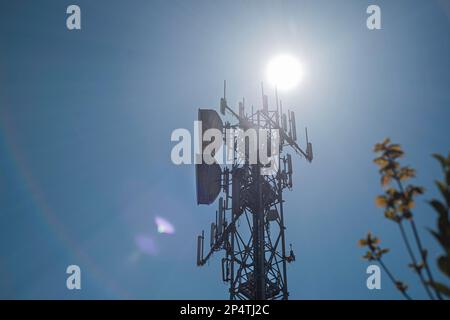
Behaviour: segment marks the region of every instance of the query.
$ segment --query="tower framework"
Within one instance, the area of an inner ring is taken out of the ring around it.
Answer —
[[[310,162],[312,161],[312,145],[308,140],[306,130],[306,150],[301,149],[297,142],[295,115],[291,112],[284,113],[276,92],[276,108],[269,110],[268,97],[262,91],[262,109],[246,114],[244,101],[240,102],[238,114],[227,105],[224,86],[224,96],[221,100],[220,110],[223,116],[227,112],[232,115],[234,122],[223,124],[218,114],[211,110],[199,110],[199,120],[203,121],[203,132],[209,128],[220,129],[224,134],[224,141],[232,151],[231,162],[221,167],[217,163],[211,164],[201,163],[196,165],[197,189],[197,204],[212,204],[221,192],[223,194],[218,200],[218,208],[215,221],[211,223],[209,247],[205,255],[205,232],[198,236],[197,265],[202,267],[217,251],[223,251],[224,255],[221,261],[222,280],[229,283],[229,296],[231,300],[267,300],[288,299],[287,264],[296,260],[291,246],[287,255],[285,232],[283,189],[292,189],[292,156],[283,150],[288,146],[296,153]],[[231,129],[240,129],[245,132],[253,128],[256,133],[256,141],[251,142],[248,136],[230,136],[226,131]],[[262,162],[260,158],[261,148],[269,156],[275,154],[271,160],[275,165],[275,170],[268,171],[269,164]],[[251,160],[251,150],[256,151],[256,162]],[[271,148],[276,148],[277,152],[273,153]],[[238,148],[241,144],[246,148]]]

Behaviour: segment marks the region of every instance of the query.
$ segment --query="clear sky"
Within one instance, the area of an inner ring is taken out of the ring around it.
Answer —
[[[198,108],[218,108],[224,78],[228,81],[228,102],[234,106],[243,96],[253,105],[260,106],[260,84],[268,61],[274,55],[287,52],[301,59],[307,72],[299,88],[282,94],[284,105],[296,111],[298,128],[308,127],[315,155],[312,165],[295,157],[293,191],[286,193],[285,217],[288,243],[293,243],[297,259],[288,269],[289,289],[292,299],[394,299],[402,297],[382,274],[382,291],[366,289],[366,262],[360,258],[364,252],[356,243],[369,229],[381,237],[382,244],[392,249],[385,260],[398,276],[410,285],[412,297],[426,298],[411,270],[395,224],[385,220],[381,209],[374,207],[374,197],[381,192],[371,147],[387,135],[402,145],[408,154],[404,162],[418,169],[416,183],[427,187],[427,194],[419,199],[415,213],[432,265],[440,250],[425,228],[435,226],[435,214],[424,201],[438,194],[432,181],[441,175],[438,163],[429,156],[434,152],[447,153],[450,149],[450,6],[448,1],[360,1],[253,1],[103,1],[30,1],[0,1],[0,298],[70,298],[227,299],[227,286],[220,281],[219,254],[206,267],[195,267],[196,234],[208,228],[216,207],[196,206],[193,166],[174,166],[170,159],[172,130],[183,127],[192,131]],[[66,30],[66,7],[74,2],[82,8],[82,31]],[[66,290],[66,266],[77,263],[82,269],[82,291]],[[367,5],[379,4],[382,14],[382,30],[371,31],[366,28]],[[175,226],[175,234],[158,234],[154,220],[157,215],[170,221]],[[152,250],[140,252],[135,238],[145,238]]]

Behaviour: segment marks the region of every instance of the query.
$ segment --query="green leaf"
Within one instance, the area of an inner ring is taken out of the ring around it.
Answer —
[[[447,213],[447,208],[439,201],[435,199],[434,199],[430,201],[429,200],[429,204],[437,211],[439,215],[445,216]]]
[[[448,208],[449,206],[450,208],[450,190],[449,190],[447,185],[442,182],[443,181],[436,180],[435,182],[436,186],[437,186],[446,202]]]
[[[432,282],[434,283],[429,283],[433,288],[437,290],[441,293],[449,297],[450,297],[450,288],[443,284],[438,282]]]
[[[438,265],[440,270],[447,276],[450,277],[450,257],[440,256],[437,261],[438,261]]]
[[[433,154],[433,157],[439,161],[443,169],[444,169],[444,171],[447,166],[447,159],[443,156],[439,154]]]
[[[438,219],[438,231],[442,239],[445,240],[446,246],[448,248],[450,248],[450,223],[447,215],[441,215]]]
[[[445,250],[446,248],[446,244],[445,239],[442,238],[440,234],[433,230],[429,229],[428,229],[429,231],[436,239],[441,245]]]

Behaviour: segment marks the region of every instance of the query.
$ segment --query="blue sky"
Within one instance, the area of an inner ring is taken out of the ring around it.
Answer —
[[[289,290],[293,299],[393,299],[402,298],[382,274],[382,290],[370,291],[365,287],[367,263],[360,258],[364,251],[355,244],[370,228],[392,250],[385,260],[397,275],[410,285],[413,298],[427,297],[410,270],[396,225],[384,219],[382,211],[374,206],[374,197],[380,192],[379,179],[371,150],[374,143],[387,136],[402,144],[408,155],[404,162],[418,169],[417,183],[429,190],[417,203],[416,219],[433,263],[440,250],[425,228],[435,226],[435,214],[424,201],[438,195],[432,181],[440,175],[440,169],[430,154],[450,151],[450,35],[450,5],[444,1],[172,1],[1,1],[0,6],[0,298],[48,298],[227,299],[227,286],[220,281],[219,254],[204,268],[195,267],[196,235],[210,224],[215,208],[195,205],[194,166],[175,166],[170,162],[171,132],[178,127],[192,130],[198,108],[218,108],[224,78],[228,80],[228,101],[234,106],[244,95],[249,103],[260,105],[260,80],[265,80],[264,69],[271,56],[287,52],[300,58],[307,72],[299,89],[282,94],[284,105],[296,111],[298,127],[308,126],[316,157],[311,165],[299,158],[294,161],[294,190],[285,194],[286,206],[287,242],[293,243],[298,261],[288,266]],[[67,31],[65,24],[67,5],[77,2],[82,12],[82,31]],[[82,291],[67,291],[65,268],[72,263],[82,267]],[[365,27],[367,5],[379,4],[382,14],[382,30],[370,31]],[[158,250],[154,255],[138,254],[134,238],[144,234],[153,240]],[[176,229],[175,235],[158,234],[154,222],[156,215],[170,220]]]

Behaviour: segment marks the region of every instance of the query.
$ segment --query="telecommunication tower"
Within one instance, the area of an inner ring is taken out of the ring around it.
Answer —
[[[228,111],[234,119],[234,123],[224,122],[215,110],[199,109],[199,121],[202,121],[200,138],[207,129],[217,129],[224,134],[224,141],[233,151],[231,164],[221,165],[216,162],[208,164],[202,161],[196,165],[197,203],[211,205],[222,192],[219,198],[215,221],[211,223],[209,246],[205,255],[205,234],[204,230],[197,238],[197,266],[203,266],[215,252],[224,251],[224,256],[221,261],[222,273],[222,280],[229,283],[230,300],[267,300],[288,299],[287,264],[296,260],[291,245],[287,256],[283,204],[283,189],[292,189],[293,181],[292,156],[283,150],[288,147],[311,163],[313,158],[312,145],[308,140],[306,128],[306,148],[305,152],[297,143],[296,122],[294,112],[283,113],[282,105],[275,90],[276,104],[271,110],[262,86],[262,109],[245,113],[245,101],[239,102],[239,109],[237,113],[228,106],[226,98],[226,85],[224,81],[224,95],[220,102],[220,114],[225,115]],[[240,129],[244,131],[251,128],[256,129],[258,142],[256,149],[263,147],[271,154],[272,140],[279,139],[278,150],[276,154],[276,170],[270,174],[261,174],[267,165],[261,164],[259,160],[252,164],[249,160],[249,151],[252,147],[245,141],[245,151],[238,150],[238,137],[227,138],[226,129]],[[260,129],[266,129],[262,138]],[[263,139],[268,143],[258,143]],[[204,141],[201,152],[205,146]]]

